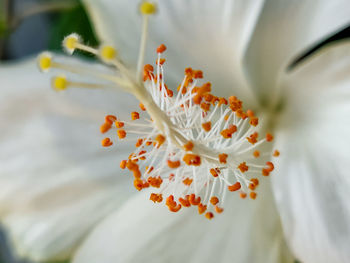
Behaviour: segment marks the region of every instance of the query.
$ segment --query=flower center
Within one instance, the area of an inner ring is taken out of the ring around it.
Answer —
[[[259,139],[259,120],[251,110],[244,111],[242,102],[237,97],[221,98],[211,93],[211,83],[201,81],[204,72],[186,67],[184,76],[175,94],[165,83],[164,67],[166,46],[162,43],[157,49],[157,58],[154,66],[147,64],[142,67],[145,49],[149,15],[156,11],[156,6],[148,2],[142,2],[140,10],[144,17],[140,48],[140,52],[136,76],[121,63],[114,48],[110,46],[102,46],[98,49],[84,45],[78,35],[72,34],[65,38],[62,44],[70,55],[77,49],[94,54],[104,63],[116,69],[116,74],[109,74],[71,66],[55,62],[50,54],[44,52],[39,58],[39,67],[43,72],[51,68],[58,68],[75,73],[92,75],[108,83],[104,84],[79,83],[70,81],[63,75],[55,77],[52,83],[55,90],[64,90],[68,87],[79,87],[96,88],[117,86],[134,95],[140,102],[140,112],[135,111],[130,113],[130,120],[122,120],[113,115],[107,115],[100,129],[103,134],[109,133],[113,135],[103,139],[101,143],[103,147],[111,147],[116,140],[126,141],[133,140],[137,149],[120,163],[121,169],[128,169],[133,175],[135,188],[140,191],[150,187],[155,188],[149,199],[156,203],[164,202],[171,212],[177,212],[183,207],[196,207],[199,213],[212,220],[214,213],[222,213],[226,192],[238,192],[241,198],[246,198],[247,194],[254,200],[257,196],[256,189],[259,184],[259,177],[269,175],[274,169],[274,164],[268,160],[264,166],[262,160],[267,160],[271,154],[261,150],[262,145],[273,140],[273,136],[269,133]],[[275,151],[274,156],[278,156],[279,152]]]

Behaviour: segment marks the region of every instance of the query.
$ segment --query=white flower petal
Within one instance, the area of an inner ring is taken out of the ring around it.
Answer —
[[[243,54],[260,11],[263,1],[227,0],[220,1],[200,0],[189,1],[185,0],[171,0],[169,1],[158,1],[158,13],[150,18],[149,40],[146,59],[146,63],[153,63],[156,57],[155,50],[158,45],[162,43],[168,46],[165,56],[167,60],[167,77],[170,81],[170,87],[175,89],[182,80],[184,69],[189,66],[198,69],[202,69],[206,80],[214,83],[214,90],[222,96],[235,94],[243,99],[247,103],[251,103],[253,99],[253,94],[249,93],[242,70],[241,62]],[[115,44],[121,55],[128,63],[135,64],[137,58],[141,33],[142,18],[138,10],[139,1],[119,0],[120,1],[108,0],[95,1],[91,0],[85,0],[98,33],[102,40]]]
[[[275,92],[279,74],[287,69],[286,68],[301,52],[305,52],[311,46],[322,40],[329,34],[334,33],[350,22],[350,2],[346,0],[319,1],[309,0],[300,1],[294,0],[295,1],[286,0],[284,1],[276,0],[267,1],[259,18],[255,31],[252,36],[245,59],[246,68],[249,78],[256,93],[266,102],[271,98],[271,93]]]
[[[226,199],[224,213],[217,215],[210,221],[203,216],[197,214],[196,208],[185,208],[176,213],[172,213],[162,204],[154,204],[148,199],[149,192],[139,194],[131,199],[118,211],[110,216],[96,228],[79,249],[73,260],[74,263],[81,263],[86,262],[93,263],[102,262],[106,263],[121,262],[125,263],[134,262],[194,262],[248,262],[262,263],[293,262],[292,258],[284,243],[279,218],[275,209],[268,182],[263,182],[260,190],[261,194],[256,200],[241,200],[237,194],[229,193]]]
[[[119,153],[131,151],[124,146],[114,149],[102,149],[99,141],[103,138],[99,133],[99,126],[103,121],[106,114],[119,112],[124,118],[128,117],[133,101],[130,96],[121,93],[96,90],[71,89],[59,94],[50,89],[50,79],[39,72],[35,61],[30,60],[20,64],[0,67],[1,90],[0,105],[0,120],[1,124],[0,143],[0,164],[1,168],[0,183],[0,218],[8,229],[10,237],[20,256],[25,256],[37,260],[60,259],[67,257],[86,234],[92,226],[113,210],[133,192],[130,187],[123,187],[130,180],[118,173],[118,165]]]
[[[273,187],[279,207],[286,238],[295,254],[302,262],[333,263],[350,262],[350,190],[349,164],[350,150],[350,56],[350,42],[326,48],[284,79],[283,87],[285,91],[286,104],[277,133],[276,145],[281,151],[281,155],[276,166],[278,171],[273,178]]]

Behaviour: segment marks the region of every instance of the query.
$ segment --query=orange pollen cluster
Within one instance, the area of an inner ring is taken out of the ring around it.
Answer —
[[[274,166],[272,162],[266,162],[267,168],[263,168],[262,171],[262,175],[265,176],[269,176],[270,172],[272,172],[274,170]]]
[[[221,135],[226,139],[228,138],[232,138],[232,134],[234,134],[237,130],[237,126],[235,125],[230,124],[232,125],[228,126],[230,127],[221,131]]]
[[[110,130],[113,124],[117,119],[116,116],[112,115],[108,115],[105,117],[105,121],[100,127],[100,131],[101,133],[105,133]]]
[[[183,146],[185,151],[192,151],[192,150],[194,146],[193,142],[189,141]]]
[[[174,161],[169,160],[167,161],[169,168],[170,168],[174,169],[179,167],[181,164],[180,160]]]
[[[144,85],[137,88],[144,88],[148,92],[154,103],[147,103],[141,99],[139,104],[140,112],[135,111],[131,112],[131,121],[122,121],[113,115],[107,115],[100,129],[101,133],[106,133],[115,126],[117,137],[121,140],[128,137],[127,141],[132,140],[132,136],[136,135],[135,144],[136,150],[120,163],[120,168],[129,170],[132,174],[134,187],[139,191],[149,187],[157,188],[157,193],[151,193],[149,199],[155,203],[160,203],[164,200],[166,205],[171,212],[177,212],[183,207],[193,207],[208,219],[212,219],[215,213],[219,214],[223,212],[223,201],[224,191],[236,192],[242,198],[250,197],[252,200],[257,198],[256,190],[259,185],[259,176],[268,176],[274,169],[273,162],[267,162],[265,167],[255,162],[264,163],[268,153],[258,151],[261,143],[273,141],[273,136],[268,132],[265,138],[260,139],[255,127],[259,125],[259,120],[252,110],[243,111],[243,102],[233,95],[227,99],[215,96],[211,93],[212,87],[211,82],[199,83],[203,77],[203,71],[186,68],[184,80],[178,88],[178,93],[173,98],[173,93],[164,82],[163,64],[167,61],[160,56],[166,51],[166,46],[162,43],[157,49],[158,56],[155,67],[149,64],[143,66],[143,75]],[[100,144],[105,147],[113,145],[112,139],[105,137]],[[145,111],[150,115],[151,121],[143,117]],[[276,157],[280,155],[279,151],[275,150],[272,155]]]
[[[213,177],[218,177],[220,173],[220,170],[217,168],[213,169],[215,168],[211,168],[210,170],[210,174],[211,173]]]
[[[187,177],[187,178],[183,180],[183,183],[188,186],[192,184],[193,180],[194,179],[191,179]]]
[[[223,154],[219,154],[218,158],[219,156],[219,161],[220,163],[224,163],[224,165],[227,161],[227,159],[228,155],[225,153],[221,153]]]
[[[183,160],[187,165],[200,166],[201,162],[201,159],[199,155],[191,154],[185,154],[183,158]]]
[[[247,172],[249,168],[246,164],[246,162],[243,162],[239,164],[238,168],[242,173]]]
[[[249,143],[253,144],[253,145],[257,142],[258,134],[259,133],[255,132],[254,133],[250,135],[250,136],[245,139],[247,139]]]
[[[202,127],[204,131],[209,132],[211,129],[211,122],[210,121],[208,122],[202,123]]]
[[[154,203],[159,202],[157,203],[161,203],[163,200],[162,194],[151,193],[150,198],[150,200],[154,202]]]

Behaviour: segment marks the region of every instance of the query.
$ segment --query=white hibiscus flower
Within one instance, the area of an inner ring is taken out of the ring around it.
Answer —
[[[293,58],[307,47],[349,22],[349,7],[346,1],[285,3],[273,1],[260,2],[234,1],[177,1],[159,2],[159,13],[151,20],[149,42],[145,61],[154,61],[152,50],[160,43],[168,43],[166,76],[170,88],[180,81],[183,69],[189,65],[203,70],[206,79],[212,81],[214,93],[222,96],[237,95],[246,105],[264,118],[271,120],[269,128],[274,129],[275,145],[282,153],[276,166],[277,170],[271,178],[261,181],[258,198],[254,200],[242,200],[234,196],[226,197],[224,213],[211,221],[195,215],[188,209],[173,214],[165,207],[149,202],[149,193],[133,194],[128,177],[117,174],[118,154],[120,159],[133,150],[118,144],[117,151],[102,149],[97,146],[98,131],[101,115],[115,112],[125,120],[137,102],[132,97],[115,91],[88,90],[69,90],[62,96],[45,91],[48,83],[37,72],[32,62],[2,68],[0,72],[3,85],[1,120],[4,126],[2,136],[1,159],[3,170],[0,178],[3,190],[0,195],[2,220],[19,255],[41,261],[67,258],[73,254],[73,262],[290,262],[296,257],[304,262],[348,262],[350,257],[348,244],[350,213],[347,203],[349,181],[343,168],[349,153],[346,136],[350,127],[346,117],[350,109],[346,104],[347,87],[350,64],[348,42],[324,49],[292,72],[286,74],[286,68]],[[116,46],[125,62],[135,68],[142,17],[136,13],[139,4],[128,1],[86,1],[101,39]],[[285,239],[294,255],[286,248]],[[82,65],[75,61],[76,69]]]

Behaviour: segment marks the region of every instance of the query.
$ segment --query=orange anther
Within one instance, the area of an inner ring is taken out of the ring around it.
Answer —
[[[255,117],[254,116],[254,112],[253,111],[248,109],[246,113],[249,118]]]
[[[216,169],[212,168],[211,167],[210,172],[213,176],[214,177],[218,177],[218,175],[220,172],[220,171],[217,167]]]
[[[147,158],[144,156],[147,152],[144,150],[143,150],[139,152],[138,155],[139,159],[144,160]]]
[[[249,168],[246,164],[246,162],[243,162],[239,164],[238,169],[243,173],[247,171],[248,171]]]
[[[186,68],[185,69],[185,75],[192,75],[193,73],[193,69],[190,67]]]
[[[264,168],[263,170],[262,168],[262,175],[265,176],[269,176],[270,172],[268,169]]]
[[[155,139],[156,144],[158,148],[164,143],[166,139],[165,136],[161,135],[163,134],[158,134]]]
[[[183,160],[187,165],[200,166],[201,162],[201,160],[200,156],[193,154],[185,154],[183,158]]]
[[[242,109],[242,101],[238,100],[237,97],[233,96],[230,96],[229,98],[229,102],[231,110],[235,112]],[[244,115],[246,115],[245,113]]]
[[[212,102],[214,97],[212,94],[208,93],[203,96],[205,101],[210,102]]]
[[[198,196],[196,199],[195,194],[191,194],[189,197],[189,202],[192,203],[190,204],[195,206],[200,204],[201,199],[202,198]]]
[[[158,60],[157,58],[156,62],[157,66],[159,63],[159,65],[163,65],[165,63],[166,59],[165,58],[161,58]]]
[[[190,207],[191,205],[190,201],[189,200],[189,195],[186,195],[185,198],[186,199],[184,199],[180,197],[179,200],[179,201],[182,205],[182,206],[186,207]]]
[[[211,129],[211,122],[210,121],[208,122],[202,123],[202,128],[205,130],[203,131],[209,132]]]
[[[146,109],[144,105],[145,104],[139,103],[139,106],[142,111],[146,111]]]
[[[135,169],[134,171],[133,169],[133,174],[134,178],[141,178],[141,173],[139,169]]]
[[[220,97],[222,98],[219,98],[219,106],[223,105],[227,105],[228,103],[228,101],[224,98]]]
[[[200,70],[195,70],[193,73],[193,77],[196,79],[203,78],[203,72]]]
[[[121,169],[125,169],[126,167],[127,160],[126,162],[126,160],[122,160],[120,163],[120,167]]]
[[[219,199],[215,196],[213,196],[212,198],[211,196],[210,203],[213,205],[215,205],[219,203]]]
[[[272,141],[274,137],[269,133],[267,133],[266,136],[266,141],[271,142]]]
[[[253,178],[250,180],[254,185],[258,186],[259,184],[259,180],[257,178]]]
[[[141,191],[143,188],[143,181],[141,179],[137,178],[134,180],[134,187],[139,191]]]
[[[202,100],[202,96],[198,94],[194,96],[193,99],[193,103],[199,105],[200,104]]]
[[[126,131],[122,129],[118,130],[117,129],[117,134],[119,138],[120,139],[124,139],[126,136]]]
[[[230,186],[228,186],[228,190],[232,192],[235,191],[239,190],[241,187],[241,186],[240,182],[236,182],[236,183]]]
[[[170,206],[168,207],[171,212],[178,212],[181,208],[182,207],[181,204],[177,204],[176,206]]]
[[[250,125],[254,126],[255,127],[258,125],[259,121],[257,117],[254,117],[250,118],[250,122],[249,120]]]
[[[230,116],[230,114],[229,116],[228,114],[224,116],[224,120],[227,121],[228,121],[228,120]]]
[[[207,208],[207,206],[202,204],[201,202],[198,206],[198,212],[199,214],[203,214],[205,212]]]
[[[192,150],[194,146],[193,142],[189,141],[184,145],[183,146],[186,152],[187,151],[192,151]]]
[[[247,142],[249,142],[254,145],[257,141],[258,135],[258,134],[259,133],[255,132],[248,137],[245,138],[249,141]]]
[[[225,210],[224,209],[219,207],[220,206],[215,206],[214,208],[216,213],[220,214],[221,213]]]
[[[254,151],[253,155],[256,159],[257,158],[260,156],[260,153],[257,149],[256,151]]]
[[[130,171],[134,171],[139,169],[139,166],[138,165],[135,161],[129,160],[126,162],[126,169],[127,167]]]
[[[238,109],[236,112],[236,116],[239,118],[246,119],[247,117],[246,113],[241,109]]]
[[[139,113],[137,112],[132,112],[131,114],[131,118],[132,120],[136,120],[140,118]]]
[[[105,123],[108,123],[112,125],[117,119],[116,116],[112,115],[109,115],[105,116]]]
[[[267,167],[268,166],[267,170],[271,172],[272,171],[274,170],[274,164],[271,162],[266,162]]]
[[[166,46],[163,44],[162,44],[158,46],[157,49],[157,53],[162,53],[166,50]]]
[[[211,92],[211,84],[210,82],[206,82],[208,83],[204,83],[200,88],[199,87],[198,94],[203,95],[206,93]]]
[[[228,138],[232,138],[232,134],[236,132],[237,130],[237,126],[235,125],[230,125],[229,128],[222,130],[220,134],[226,139]]]
[[[256,200],[257,193],[255,192],[250,192],[250,198],[254,200],[255,198]]]
[[[148,64],[144,65],[144,71],[149,72],[153,72],[154,70],[153,66],[151,64]]]
[[[212,105],[216,105],[214,104],[219,101],[219,98],[215,96],[213,96],[212,102],[211,100]]]
[[[100,126],[100,131],[101,133],[105,133],[110,130],[110,128],[113,126],[109,123],[105,123]]]
[[[173,195],[169,195],[166,199],[166,205],[170,207],[176,206],[176,202],[174,201],[174,197]]]
[[[150,197],[150,201],[151,199],[154,203],[158,202],[158,203],[162,202],[163,199],[162,194],[151,193]]]
[[[206,112],[210,110],[211,103],[210,105],[210,103],[202,102],[200,106],[202,110]]]
[[[206,218],[210,220],[214,217],[214,214],[211,212],[207,212],[205,215]]]
[[[111,138],[104,138],[101,142],[102,146],[104,147],[108,147],[114,144],[113,143],[110,139]]]
[[[183,180],[183,183],[188,186],[192,184],[193,180],[194,179],[191,179],[187,177],[187,178]]]
[[[141,138],[139,138],[136,143],[135,145],[136,147],[140,147],[143,143],[143,139]]]
[[[152,187],[159,188],[161,185],[163,181],[161,177],[160,176],[156,177],[150,177],[152,176],[148,177],[147,181]]]
[[[280,152],[277,150],[275,150],[273,154],[274,157],[276,157],[280,156]]]
[[[226,163],[227,161],[227,157],[229,156],[225,153],[220,154],[218,155],[220,163]]]
[[[169,160],[167,161],[168,167],[173,169],[178,168],[181,164],[180,160],[173,161]]]
[[[245,199],[247,195],[245,192],[240,192],[240,198]]]
[[[124,127],[124,122],[117,121],[116,120],[115,125],[117,128],[121,128]]]
[[[248,187],[249,187],[250,190],[255,190],[256,186],[257,187],[254,183],[250,183]]]

